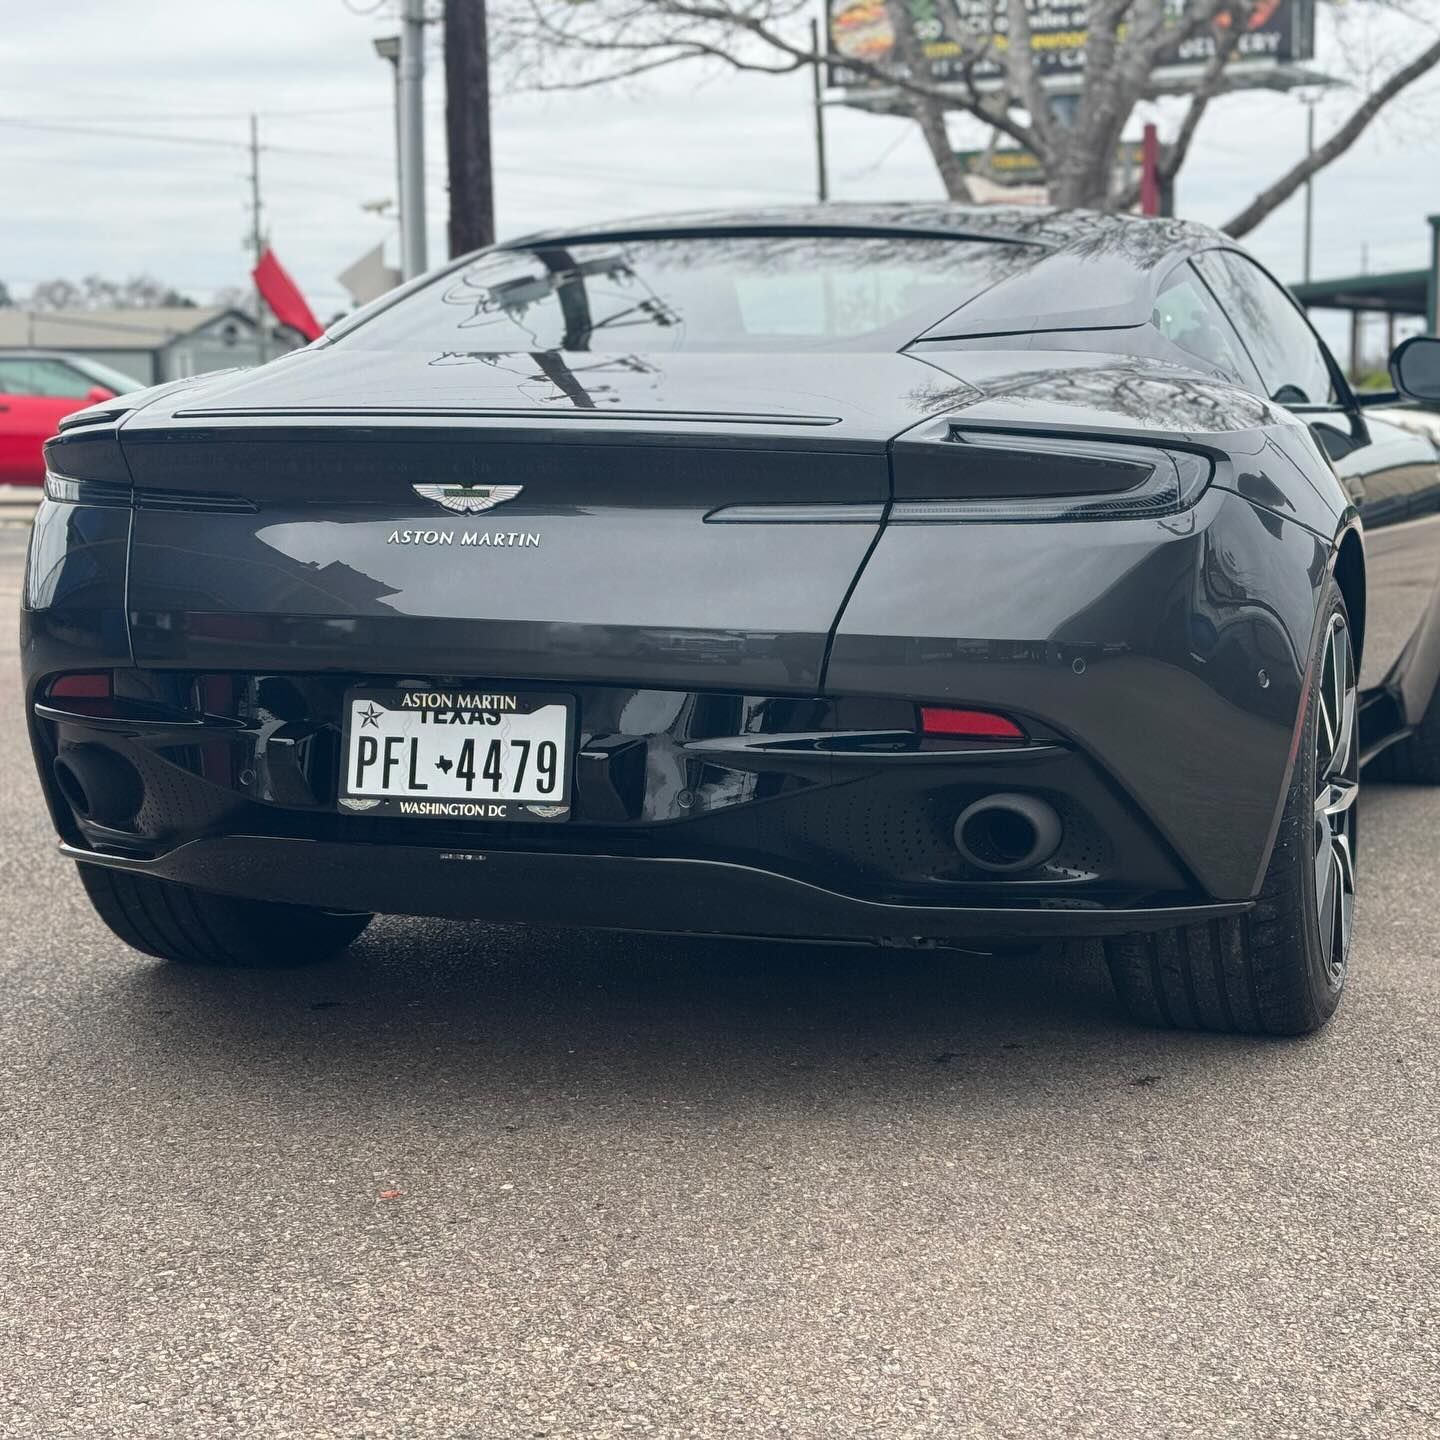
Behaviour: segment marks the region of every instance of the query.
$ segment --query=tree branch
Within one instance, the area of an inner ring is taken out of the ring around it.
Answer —
[[[1260,194],[1243,210],[1222,227],[1226,233],[1238,238],[1248,233],[1287,199],[1310,177],[1344,153],[1363,132],[1374,117],[1386,104],[1409,85],[1440,63],[1440,39],[1406,65],[1392,74],[1386,82],[1368,96],[1332,136]]]
[[[627,58],[595,75],[562,80],[526,80],[520,88],[546,92],[590,88],[692,60],[713,60],[739,71],[786,75],[833,58],[781,33],[775,26],[794,17],[803,8],[789,0],[732,0],[639,0],[618,8],[591,1],[587,6],[543,0],[525,0],[523,24],[511,17],[503,32],[512,49],[528,47],[552,55],[563,52]],[[846,56],[845,67],[869,79],[936,106],[961,110],[1030,147],[1034,139],[1030,128],[1005,114],[1003,108],[979,95],[972,72],[987,47],[982,45],[972,56],[967,50],[961,64],[966,76],[965,93],[924,80],[924,57],[918,48],[910,70]],[[740,54],[739,44],[749,39],[784,59],[767,65]],[[897,38],[914,23],[905,6],[894,7],[902,15],[895,27]],[[571,23],[556,23],[556,14]]]
[[[1058,127],[1052,113],[1035,64],[1027,0],[1006,0],[1007,27],[1006,68],[1012,92],[1027,110],[1042,160],[1049,162],[1057,149]]]
[[[1235,4],[1221,4],[1214,12],[1213,19],[1218,28],[1222,18],[1228,17],[1228,23],[1216,41],[1216,47],[1198,81],[1174,141],[1163,148],[1157,177],[1162,183],[1172,181],[1184,163],[1196,133],[1211,100],[1224,91],[1225,68],[1237,49],[1253,11],[1254,0],[1235,0]],[[1110,204],[1117,210],[1129,209],[1138,201],[1140,186],[1138,180],[1111,195]]]
[[[1217,25],[1222,14],[1228,15],[1229,23],[1216,41],[1216,48],[1200,78],[1175,139],[1163,157],[1160,167],[1160,180],[1173,180],[1187,157],[1189,149],[1210,101],[1218,94],[1223,84],[1225,67],[1235,52],[1248,24],[1253,7],[1252,3],[1236,3],[1215,14]]]

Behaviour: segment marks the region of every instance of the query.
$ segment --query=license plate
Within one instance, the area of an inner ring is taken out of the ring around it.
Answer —
[[[338,805],[349,812],[458,820],[563,821],[569,815],[574,701],[569,695],[438,686],[433,689],[357,688],[346,693]]]

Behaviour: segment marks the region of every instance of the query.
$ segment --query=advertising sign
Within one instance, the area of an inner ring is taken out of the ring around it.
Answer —
[[[1004,77],[1008,24],[1004,6],[993,0],[903,0],[910,8],[925,57],[925,79],[936,84],[961,83],[966,75],[961,46],[946,35],[940,7],[948,4],[955,12],[958,34],[974,38],[966,51],[981,54],[972,71],[980,87],[995,87]],[[885,0],[829,0],[829,84],[849,91],[884,87],[884,81],[855,70],[846,60],[863,60],[883,67],[891,64],[896,41]],[[1313,0],[1262,0],[1256,7],[1231,63],[1266,68],[1313,58]],[[1084,0],[1027,0],[1031,30],[1031,48],[1039,76],[1054,87],[1084,70],[1089,8]],[[1203,67],[1215,52],[1215,34],[1208,29],[1176,45],[1154,73],[1157,86]],[[1168,0],[1177,22],[1185,9],[1184,0]]]
[[[989,150],[973,150],[955,151],[955,156],[969,173],[991,176],[1006,183],[1023,184],[1041,184],[1046,180],[1044,168],[1038,157],[1028,150],[1016,148],[997,148]],[[1117,173],[1137,173],[1142,163],[1143,147],[1141,141],[1123,142],[1117,147],[1115,169]]]

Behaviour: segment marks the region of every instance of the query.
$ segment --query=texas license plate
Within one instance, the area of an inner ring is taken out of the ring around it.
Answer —
[[[346,693],[338,803],[342,810],[422,818],[494,820],[561,820],[569,815],[574,698],[537,692],[494,691],[478,688],[395,689],[357,688]]]

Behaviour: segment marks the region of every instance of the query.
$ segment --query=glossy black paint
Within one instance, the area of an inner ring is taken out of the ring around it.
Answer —
[[[145,392],[73,417],[48,454],[80,499],[40,507],[21,630],[35,747],[59,831],[76,853],[238,893],[357,908],[893,941],[1144,928],[1250,901],[1263,873],[1288,776],[1318,599],[1329,572],[1339,575],[1365,650],[1367,754],[1417,722],[1440,671],[1434,552],[1414,497],[1440,493],[1433,445],[1360,416],[1347,397],[1300,414],[1196,369],[1145,332],[1154,290],[1186,256],[1227,241],[1193,225],[1011,211],[835,209],[676,219],[538,240],[707,232],[980,234],[1026,248],[1030,268],[946,315],[900,354],[495,354],[347,349],[353,319],[324,341],[263,368]],[[347,684],[437,680],[538,685],[576,695],[579,726],[574,820],[538,827],[370,819],[334,812],[340,698]],[[952,431],[1029,442],[1156,447],[1189,457],[1212,476],[1198,502],[1165,518],[986,524],[915,518],[914,502],[966,497],[935,458]],[[946,838],[959,808],[997,788],[1038,794],[1062,811],[1067,840],[1053,865],[1003,881],[966,870]],[[148,804],[130,825],[107,832],[73,815],[49,779],[54,755],[77,744],[108,746],[146,779]],[[918,701],[996,709],[1020,721],[1029,741],[1009,747],[920,740]],[[523,494],[490,515],[450,516],[410,487],[455,480],[523,484]],[[116,699],[96,706],[44,698],[55,672],[100,668],[115,672]],[[537,544],[464,545],[477,531],[537,537]],[[450,544],[407,543],[413,531],[455,532]],[[1363,548],[1365,524],[1401,518]]]
[[[1127,794],[1136,797],[1210,895],[1240,899],[1255,893],[1286,777],[1318,587],[1326,572],[1327,546],[1316,535],[1215,486],[1193,510],[1173,520],[1103,524],[1048,528],[1041,538],[1021,526],[890,525],[876,549],[840,623],[826,684],[848,694],[909,694],[957,704],[978,701],[1045,720],[1097,761]]]
[[[342,910],[376,907],[384,912],[648,931],[736,935],[766,939],[815,939],[915,948],[1152,930],[1240,913],[1244,904],[1169,905],[1157,908],[1068,909],[875,901],[799,881],[771,870],[740,866],[722,860],[529,852],[492,846],[467,851],[400,845],[311,842],[283,837],[236,836],[185,842],[155,862],[110,856],[105,863],[214,891]],[[94,863],[90,850],[64,845],[66,855]]]
[[[915,704],[887,697],[836,700],[572,685],[579,722],[573,813],[565,825],[486,824],[485,841],[538,854],[626,854],[637,859],[712,860],[783,875],[803,885],[841,889],[869,903],[976,905],[1050,896],[1087,910],[1201,903],[1206,899],[1137,808],[1124,802],[1092,764],[1054,731],[1032,720],[1025,743],[989,744],[917,736]],[[414,820],[336,812],[342,697],[372,677],[220,674],[136,669],[127,675],[126,695],[96,702],[42,697],[34,706],[39,751],[47,761],[80,747],[101,747],[139,775],[147,799],[133,821],[117,828],[74,817],[67,833],[108,853],[151,864],[192,838],[210,843],[239,834],[357,846],[359,864],[371,844],[469,847],[478,834],[473,823],[432,821],[417,835]],[[951,841],[955,813],[988,793],[1018,787],[1042,795],[1060,811],[1067,831],[1054,857],[1025,877],[1001,883],[963,861]]]

